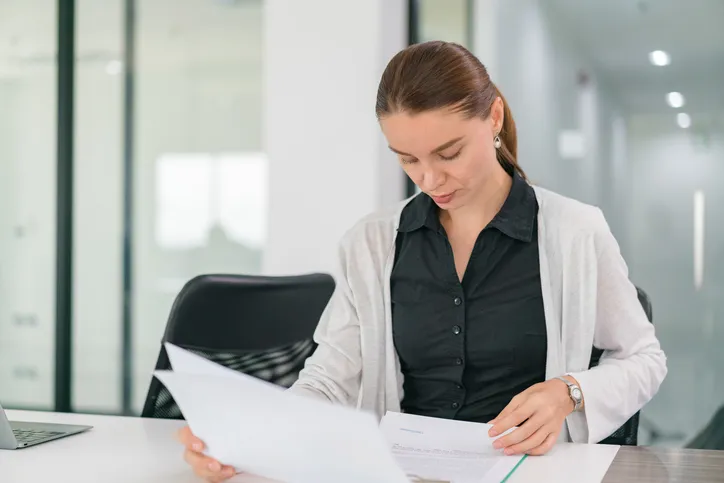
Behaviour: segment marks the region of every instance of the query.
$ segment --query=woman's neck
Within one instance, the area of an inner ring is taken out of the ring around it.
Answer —
[[[485,184],[480,188],[477,194],[469,203],[454,210],[441,211],[440,219],[447,232],[462,230],[474,232],[475,236],[486,227],[501,209],[512,187],[512,178],[502,167],[495,170],[494,175],[489,177]]]

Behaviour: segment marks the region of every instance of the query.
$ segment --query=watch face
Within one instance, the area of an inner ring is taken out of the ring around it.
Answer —
[[[574,399],[579,400],[582,398],[582,394],[580,389],[578,388],[573,388],[571,392],[571,395]]]

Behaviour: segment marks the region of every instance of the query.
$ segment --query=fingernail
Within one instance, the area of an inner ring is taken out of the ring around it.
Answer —
[[[493,447],[496,449],[501,449],[502,447],[503,446],[501,441],[498,440],[494,442]]]
[[[494,437],[498,435],[498,432],[495,430],[491,429],[489,432],[489,435],[490,437]]]
[[[208,467],[210,471],[215,472],[217,472],[221,470],[220,464],[217,462],[211,462],[213,463],[209,463]]]
[[[509,456],[514,454],[514,451],[512,449],[508,448],[506,449],[505,449],[504,453]]]
[[[199,443],[195,443],[192,445],[192,449],[195,451],[200,452],[203,448],[203,446]]]
[[[226,477],[230,477],[234,476],[235,472],[236,471],[232,468],[226,468],[224,471],[224,476]]]

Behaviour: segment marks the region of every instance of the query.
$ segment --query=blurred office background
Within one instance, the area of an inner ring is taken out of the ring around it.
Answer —
[[[602,208],[620,244],[635,283],[647,291],[653,303],[655,325],[669,360],[669,375],[658,396],[643,410],[639,443],[682,445],[698,433],[724,401],[724,298],[724,189],[724,2],[718,0],[328,0],[0,0],[0,401],[6,407],[138,415],[144,401],[170,307],[182,284],[196,274],[213,272],[284,274],[331,270],[338,237],[360,216],[413,193],[376,127],[373,107],[377,81],[389,57],[410,42],[441,39],[464,44],[483,60],[511,105],[519,130],[519,161],[534,182]],[[73,159],[60,153],[60,135],[73,137]],[[71,374],[57,374],[57,360],[70,357]],[[75,86],[58,87],[71,71]],[[73,126],[61,125],[72,106]],[[61,55],[73,43],[74,61]]]

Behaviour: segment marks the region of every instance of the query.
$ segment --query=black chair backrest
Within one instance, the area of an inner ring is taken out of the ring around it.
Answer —
[[[707,424],[685,447],[689,449],[715,450],[720,451],[724,450],[724,406],[720,406]]]
[[[155,370],[169,369],[170,365],[163,343],[168,342],[196,353],[225,366],[288,388],[296,380],[305,360],[315,349],[312,337],[322,313],[334,291],[335,283],[332,277],[326,274],[311,274],[299,276],[275,277],[231,275],[203,275],[194,278],[182,288],[171,309]],[[155,377],[151,382],[142,414],[143,417],[182,419],[182,414],[164,386]]]
[[[626,423],[607,438],[599,443],[603,444],[624,445],[633,446],[637,445],[638,435],[638,430],[640,413],[636,412]],[[651,302],[647,294],[641,288],[637,287],[638,298],[647,316],[649,321],[653,323],[653,310]],[[597,366],[604,351],[594,347],[591,356],[590,367]]]

